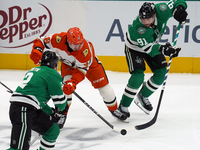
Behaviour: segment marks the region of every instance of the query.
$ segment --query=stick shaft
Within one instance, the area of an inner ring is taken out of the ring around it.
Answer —
[[[8,87],[0,81],[0,85],[1,84],[6,88],[7,88],[9,93],[13,93],[13,91]]]
[[[114,129],[114,126],[111,124],[105,119],[95,110],[81,97],[74,91],[73,94],[77,96],[90,110],[94,113],[102,120],[111,128]]]
[[[171,67],[172,57],[170,57],[168,64],[167,70],[165,75],[165,79],[164,80],[162,89],[164,90],[166,83],[168,75],[170,68]],[[175,37],[173,44],[173,49],[176,45],[177,41],[180,30],[181,23],[178,24],[180,25],[178,25]]]
[[[41,135],[39,134],[38,133],[36,137],[34,137],[34,138],[29,144],[29,146],[32,146],[35,142],[35,141],[39,139]]]

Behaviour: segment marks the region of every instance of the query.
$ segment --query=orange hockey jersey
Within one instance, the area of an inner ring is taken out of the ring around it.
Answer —
[[[33,49],[36,47],[41,47],[43,50],[43,52],[45,48],[54,51],[59,55],[61,62],[75,69],[72,75],[72,79],[76,81],[78,83],[77,84],[83,80],[84,79],[88,69],[91,68],[96,67],[98,64],[98,59],[94,58],[96,57],[95,55],[94,48],[91,42],[88,41],[84,39],[84,43],[83,48],[77,51],[73,51],[69,46],[67,42],[67,32],[60,32],[62,33],[57,33],[52,35],[41,37],[38,38],[34,40],[33,45]]]

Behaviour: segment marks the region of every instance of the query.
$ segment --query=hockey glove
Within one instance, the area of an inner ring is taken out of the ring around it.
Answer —
[[[71,80],[68,80],[64,83],[66,83],[63,87],[63,92],[67,95],[71,95],[76,88],[76,82],[74,80],[70,79]]]
[[[55,108],[52,108],[53,113],[51,115],[52,119],[56,124],[59,120],[60,118],[59,114],[58,116]]]
[[[177,8],[175,8],[174,12],[173,10],[173,15],[176,20],[181,23],[185,22],[186,20],[186,18],[188,14],[185,10],[185,7],[182,5],[178,5]]]
[[[39,47],[35,47],[32,51],[30,55],[30,57],[34,62],[35,65],[39,65],[39,61],[41,60],[43,53],[42,48]]]
[[[61,119],[59,118],[63,116],[61,115],[66,115],[68,111],[68,106],[66,103],[66,106],[63,111],[60,111],[58,107],[56,107],[54,108],[56,109],[52,108],[53,113],[51,115],[55,123],[56,123]]]
[[[173,48],[169,42],[168,41],[165,45],[161,45],[159,49],[160,52],[167,56],[169,56],[173,58],[173,57],[177,57],[179,53],[179,51],[182,49],[178,47],[177,48]]]

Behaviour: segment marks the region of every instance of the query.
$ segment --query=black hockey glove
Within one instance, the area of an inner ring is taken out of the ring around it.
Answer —
[[[173,58],[173,57],[177,57],[179,53],[179,51],[182,49],[178,47],[177,48],[173,48],[169,42],[168,41],[165,45],[161,45],[159,48],[159,51],[164,54],[164,55],[169,56]]]
[[[51,115],[55,123],[57,123],[60,119],[61,116],[67,113],[68,109],[68,105],[66,105],[65,109],[62,111],[60,111],[58,107],[56,107],[54,108],[56,109],[52,108],[53,112]]]
[[[53,113],[51,115],[52,119],[56,124],[59,120],[60,118],[61,117],[57,115],[56,110],[55,108],[52,108]]]
[[[185,7],[182,5],[178,5],[177,8],[175,8],[174,12],[173,10],[173,15],[176,20],[181,23],[185,22],[188,14],[185,10]]]

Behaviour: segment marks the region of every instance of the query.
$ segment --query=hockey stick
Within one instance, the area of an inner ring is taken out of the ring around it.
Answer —
[[[124,129],[121,129],[114,126],[105,119],[95,110],[81,97],[74,91],[73,94],[77,96],[76,97],[80,99],[90,110],[94,113],[102,120],[112,129],[119,132],[123,135],[124,135],[128,132]]]
[[[31,140],[29,144],[30,146],[33,145],[36,140],[39,139],[40,135],[39,133],[32,141]],[[0,85],[1,83],[6,89],[7,87],[7,92],[12,93],[14,92],[8,87],[0,81]]]
[[[168,63],[168,65],[167,70],[165,76],[165,77],[162,88],[160,95],[160,96],[157,107],[156,112],[153,118],[153,119],[148,122],[144,124],[138,125],[135,126],[135,129],[140,130],[147,128],[151,126],[156,122],[158,115],[162,99],[162,98],[164,91],[168,75],[172,60],[172,59],[171,55]],[[179,33],[180,29],[181,23],[179,23],[177,28],[176,35],[174,40],[173,47],[175,47]]]
[[[6,88],[8,89],[7,92],[12,93],[14,92],[8,87],[0,81],[0,85],[1,84]]]
[[[30,141],[29,146],[32,146],[35,142],[35,141],[39,139],[41,135],[39,134],[37,134],[37,137],[36,135],[32,141]]]

